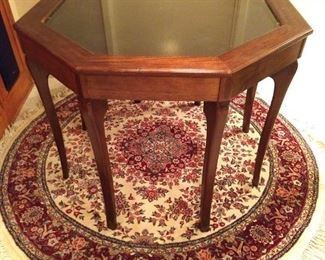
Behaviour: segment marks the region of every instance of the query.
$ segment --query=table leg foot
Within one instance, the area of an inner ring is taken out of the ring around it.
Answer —
[[[285,96],[287,90],[294,76],[298,66],[297,62],[293,63],[270,77],[274,78],[273,79],[275,84],[273,97],[272,100],[263,129],[257,153],[254,172],[253,176],[252,185],[257,188],[260,178],[260,173],[262,165],[263,160],[265,155],[269,139],[277,116],[283,100]]]
[[[206,226],[199,224],[199,226],[198,226],[201,232],[208,232],[210,229],[210,225]]]
[[[107,227],[112,230],[116,230],[117,227],[117,223],[115,219],[115,222],[112,222],[108,219],[110,218],[107,218]]]
[[[69,171],[68,166],[62,133],[61,129],[56,113],[52,98],[50,92],[48,82],[48,78],[49,74],[45,71],[38,65],[27,58],[26,61],[37,88],[43,104],[45,111],[51,127],[56,145],[58,150],[63,174],[63,178],[66,179],[69,177]]]
[[[221,103],[215,102],[204,102],[204,112],[206,116],[207,120],[207,135],[205,153],[203,172],[202,181],[200,218],[200,222],[199,226],[201,231],[206,231],[209,229],[210,221],[211,206],[213,194],[213,190],[216,171],[221,142],[224,129],[227,119],[228,112],[229,108],[229,101]]]
[[[245,106],[243,120],[243,128],[242,126],[243,132],[247,133],[249,132],[251,117],[253,106],[255,96],[257,87],[257,85],[256,85],[252,87],[248,89],[247,89]]]
[[[105,211],[107,220],[107,226],[111,229],[115,229],[117,225],[116,217],[115,198],[114,191],[112,174],[111,170],[106,142],[104,126],[104,119],[106,112],[107,108],[107,104],[106,100],[81,100],[82,114],[84,117],[88,133],[92,146],[99,175],[103,194]]]

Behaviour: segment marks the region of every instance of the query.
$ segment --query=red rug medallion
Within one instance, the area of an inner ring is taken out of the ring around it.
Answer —
[[[260,100],[254,103],[253,123],[248,134],[241,132],[243,96],[233,101],[224,135],[215,183],[211,217],[211,230],[203,234],[195,227],[199,219],[200,187],[205,141],[206,123],[202,107],[193,106],[191,102],[154,102],[144,101],[138,104],[127,101],[110,101],[105,123],[109,152],[112,165],[119,227],[113,231],[106,228],[101,189],[95,163],[87,133],[82,130],[76,97],[69,97],[58,104],[57,111],[63,128],[70,170],[70,178],[63,182],[57,150],[46,117],[42,115],[34,120],[17,138],[6,157],[1,170],[0,208],[5,224],[19,247],[31,258],[85,259],[236,259],[277,258],[290,249],[308,224],[316,204],[318,181],[317,168],[310,150],[297,131],[283,118],[277,119],[263,167],[259,188],[251,188],[252,173],[261,128],[266,116],[267,108]]]

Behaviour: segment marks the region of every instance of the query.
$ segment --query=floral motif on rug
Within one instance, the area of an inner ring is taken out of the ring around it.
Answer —
[[[0,202],[2,216],[8,229],[19,247],[31,258],[84,259],[238,259],[249,259],[278,257],[290,249],[308,224],[316,204],[318,181],[317,168],[311,152],[299,133],[284,119],[279,116],[273,131],[267,154],[264,160],[258,189],[251,186],[252,173],[261,129],[267,113],[267,107],[260,100],[255,102],[250,133],[241,132],[242,112],[245,99],[241,96],[233,100],[223,138],[215,181],[211,217],[211,229],[207,232],[200,232],[197,226],[199,219],[201,173],[203,165],[203,155],[205,146],[206,122],[202,106],[195,106],[189,102],[158,102],[144,101],[138,104],[127,101],[110,101],[105,123],[106,135],[114,181],[118,226],[116,230],[107,229],[102,194],[95,162],[87,133],[82,130],[77,100],[73,95],[57,104],[58,115],[62,125],[70,171],[70,178],[63,180],[58,154],[48,122],[44,114],[33,120],[30,124],[17,138],[11,147],[2,166]]]

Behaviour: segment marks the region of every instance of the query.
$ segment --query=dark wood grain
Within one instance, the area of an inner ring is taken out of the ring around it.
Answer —
[[[173,101],[206,100],[214,101],[218,99],[220,78],[192,77],[166,77],[160,76],[152,77],[148,76],[144,77],[113,75],[81,75],[80,78],[81,86],[81,90],[85,98],[98,99],[113,99],[148,100],[169,100]]]
[[[49,121],[54,137],[55,142],[59,153],[61,164],[63,175],[64,180],[69,177],[69,172],[64,143],[60,125],[58,119],[56,115],[55,109],[50,92],[48,82],[48,76],[49,76],[48,72],[44,70],[39,66],[29,59],[27,59],[27,64],[31,73],[39,93]]]

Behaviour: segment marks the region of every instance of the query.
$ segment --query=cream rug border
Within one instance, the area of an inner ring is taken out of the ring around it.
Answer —
[[[324,203],[321,203],[325,197],[325,187],[324,182],[320,180],[319,194],[314,214],[308,226],[295,244],[281,259],[304,259],[308,260],[317,259],[325,259],[325,220]],[[30,121],[43,113],[44,109],[38,94],[34,87],[17,119],[13,125],[8,128],[0,141],[0,165],[2,165],[6,154],[10,148],[18,134],[25,128],[26,128]],[[1,214],[0,217],[0,260],[18,260],[28,259],[24,252],[18,247],[8,231],[4,223]],[[71,93],[68,89],[64,87],[54,79],[50,78],[51,92],[54,102],[57,103]],[[323,152],[321,148],[319,151],[317,147],[312,147],[313,150],[317,149],[317,153]],[[324,177],[320,173],[320,178]]]

